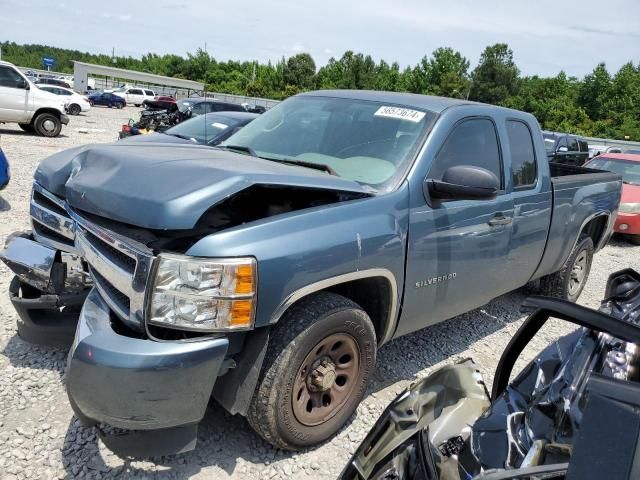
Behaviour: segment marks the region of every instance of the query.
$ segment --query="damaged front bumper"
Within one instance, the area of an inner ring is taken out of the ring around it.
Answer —
[[[81,305],[86,297],[90,283],[79,256],[69,252],[64,252],[44,245],[33,240],[30,234],[22,233],[11,236],[4,251],[0,252],[0,259],[16,274],[9,286],[10,299],[19,317],[17,325],[19,336],[28,342],[59,347],[68,347],[73,339]]]
[[[177,342],[162,342],[122,335],[113,329],[109,308],[97,291],[92,289],[87,298],[81,312],[76,335],[68,357],[67,388],[69,398],[76,415],[86,424],[104,424],[128,431],[117,433],[100,431],[104,443],[116,453],[134,456],[163,455],[189,451],[195,447],[198,423],[204,416],[214,385],[223,365],[229,343],[226,337],[205,340]]]

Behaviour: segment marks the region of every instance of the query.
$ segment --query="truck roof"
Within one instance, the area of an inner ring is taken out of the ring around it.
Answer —
[[[401,105],[412,106],[421,109],[439,113],[450,107],[465,105],[480,105],[493,107],[499,109],[504,108],[465,100],[443,97],[400,92],[375,91],[367,90],[322,90],[303,93],[299,95],[306,96],[318,96],[344,98],[359,100],[366,100]]]

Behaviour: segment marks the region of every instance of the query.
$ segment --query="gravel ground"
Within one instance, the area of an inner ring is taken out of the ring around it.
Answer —
[[[63,386],[66,351],[57,349],[38,347],[23,342],[16,335],[16,315],[5,293],[0,294],[0,465],[0,478],[112,478],[118,476],[130,478],[265,478],[336,478],[350,456],[388,403],[414,379],[423,377],[443,365],[468,357],[476,359],[489,383],[501,352],[524,318],[517,310],[528,291],[520,289],[467,314],[392,342],[381,349],[374,378],[367,395],[351,422],[332,440],[314,449],[296,454],[276,450],[255,435],[242,417],[229,415],[213,403],[201,426],[197,450],[184,455],[141,460],[122,459],[109,452],[97,438],[94,429],[81,426],[73,416]],[[14,125],[0,125],[0,144],[9,158],[13,175],[10,185],[0,193],[0,246],[10,232],[29,227],[28,206],[32,175],[40,160],[59,150],[84,143],[114,141],[121,124],[138,115],[138,109],[130,107],[123,110],[95,108],[87,114],[72,118],[60,138],[48,139],[25,134]],[[640,249],[617,238],[595,257],[589,280],[580,300],[581,304],[596,308],[603,294],[606,280],[611,272],[628,267],[640,268]],[[538,335],[523,357],[528,359],[555,338],[569,332],[568,326],[554,320]],[[0,291],[6,293],[11,276],[7,268],[0,264]],[[89,129],[89,133],[81,133],[76,129]]]

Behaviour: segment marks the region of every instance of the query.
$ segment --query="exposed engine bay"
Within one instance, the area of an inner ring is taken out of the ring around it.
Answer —
[[[196,242],[205,236],[226,229],[281,214],[363,198],[369,195],[363,193],[282,185],[254,185],[231,196],[207,210],[199,219],[193,229],[185,230],[161,230],[145,229],[113,221],[83,211],[82,214],[96,223],[146,245],[157,252],[166,251],[184,253]]]
[[[445,367],[412,386],[393,401],[360,446],[342,474],[341,479],[426,479],[453,480],[484,479],[621,479],[640,478],[640,384],[638,346],[640,339],[640,274],[630,269],[612,274],[608,282],[605,297],[598,311],[560,300],[543,297],[531,297],[524,302],[523,310],[532,312],[513,338],[499,361],[490,395],[472,360]],[[513,381],[509,381],[514,364],[521,352],[549,318],[558,318],[583,327],[556,341],[540,353]]]

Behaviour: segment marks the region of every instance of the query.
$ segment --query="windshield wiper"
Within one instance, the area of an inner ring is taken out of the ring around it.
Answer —
[[[228,150],[235,151],[248,154],[254,157],[258,157],[258,156],[255,151],[251,147],[239,145],[220,145],[215,148],[219,148]]]
[[[259,157],[267,160],[276,161],[287,164],[300,166],[317,170],[323,171],[335,176],[339,176],[337,172],[333,168],[326,164],[311,162],[289,157],[273,157],[261,156]]]

